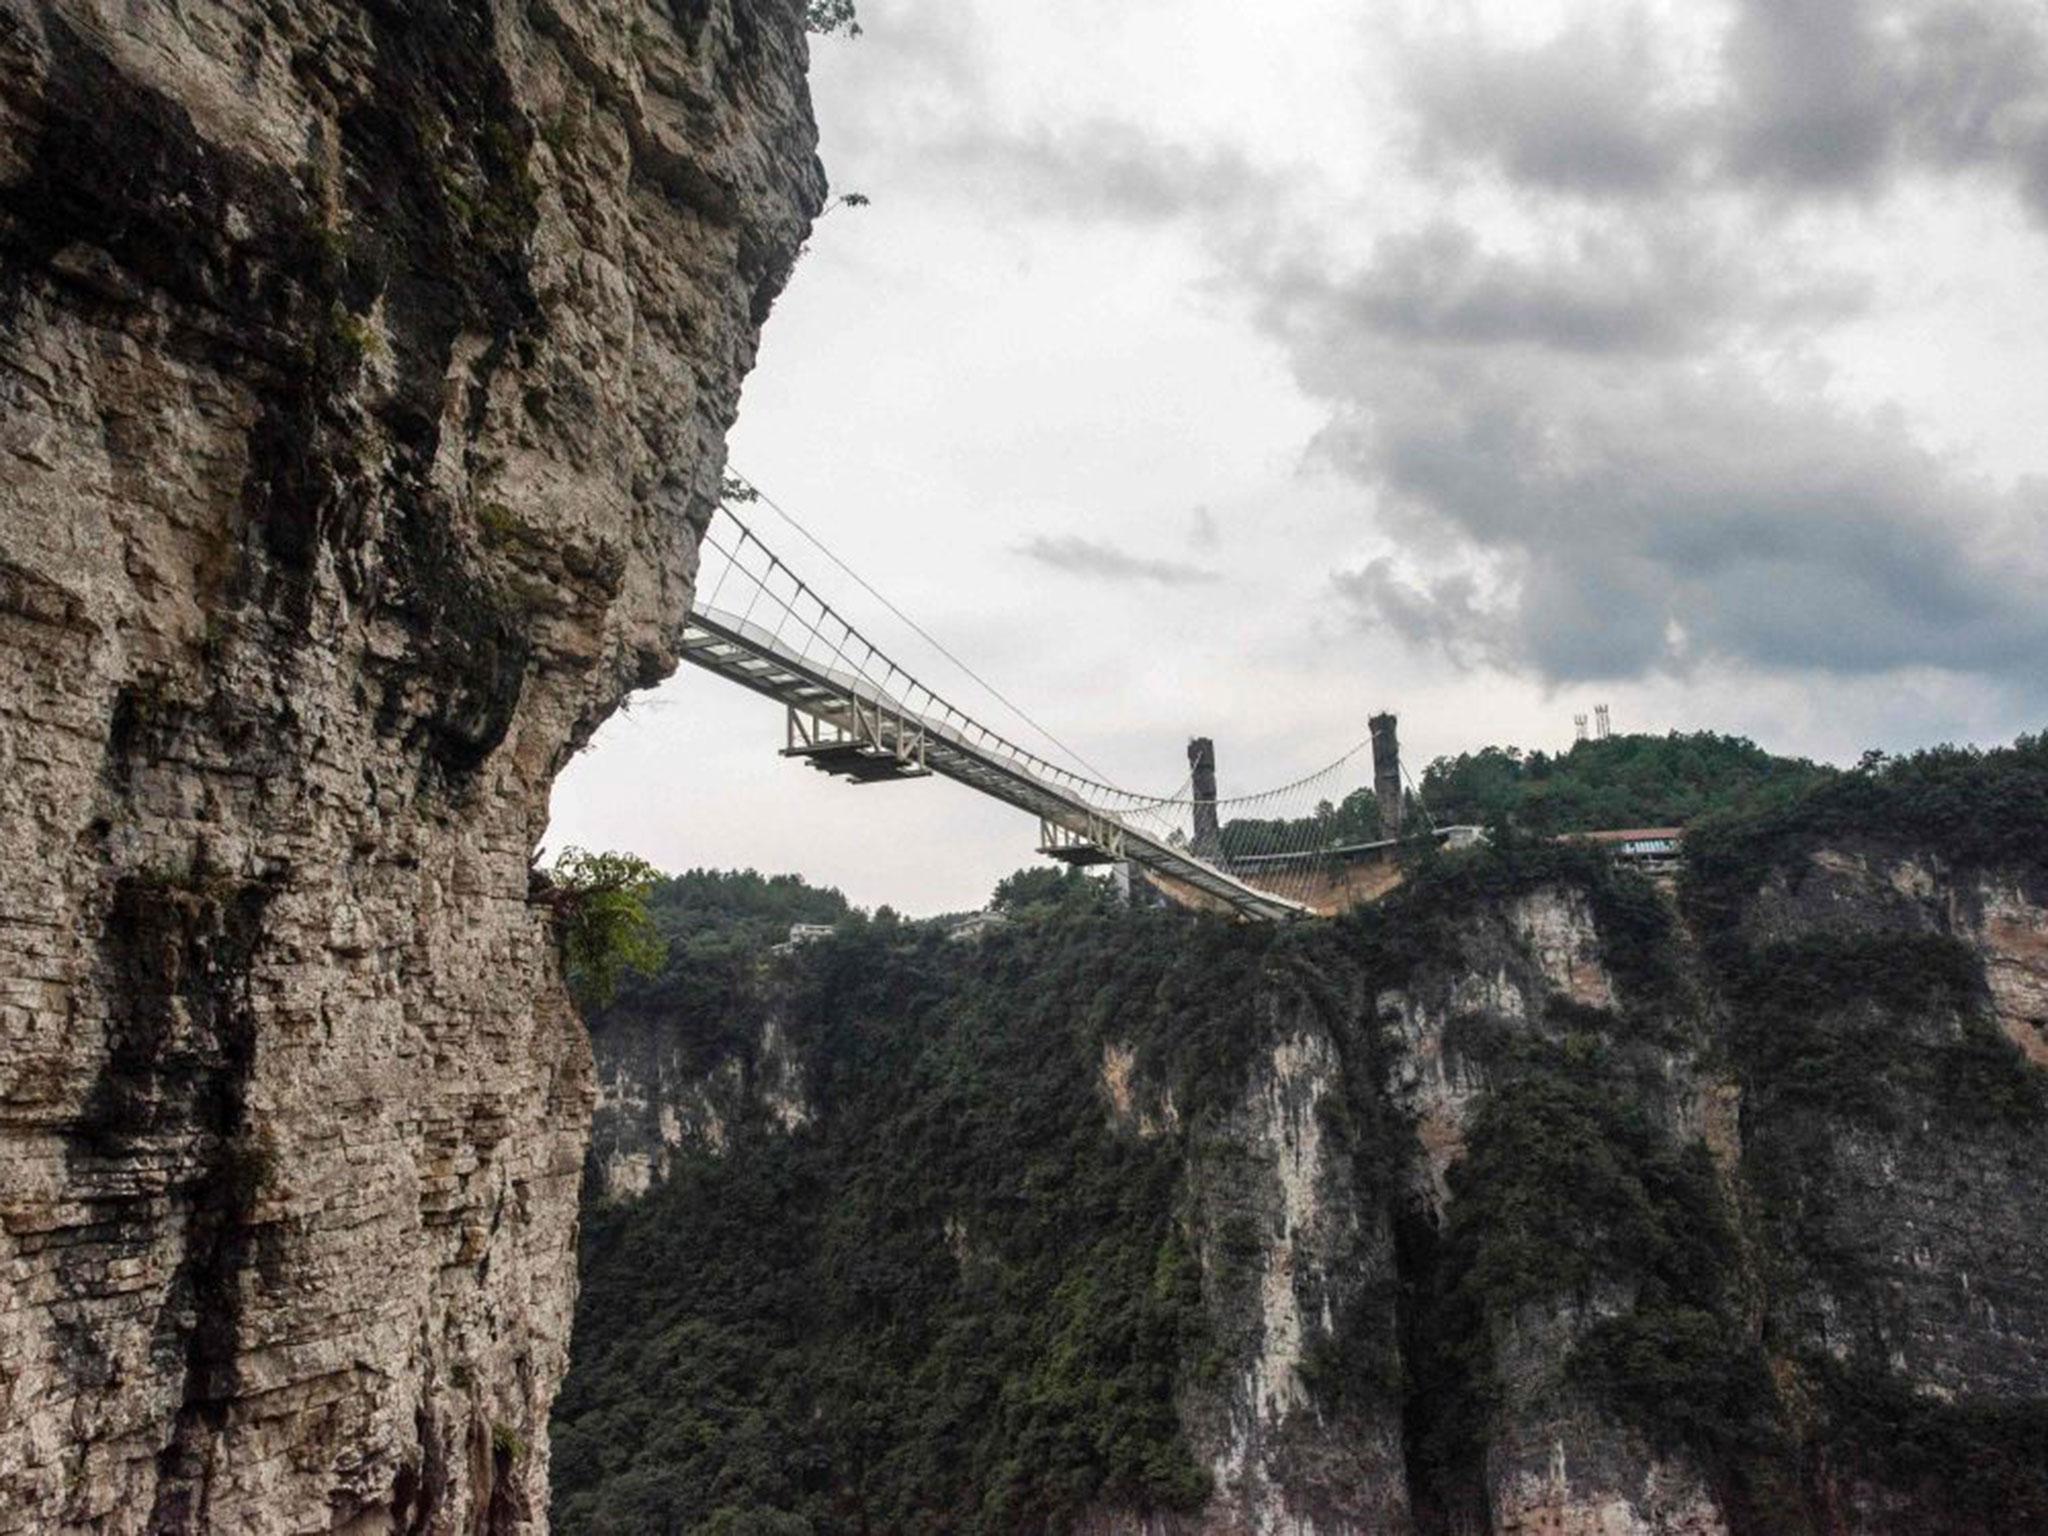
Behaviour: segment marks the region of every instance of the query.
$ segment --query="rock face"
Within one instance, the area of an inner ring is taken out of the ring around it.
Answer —
[[[796,0],[113,4],[0,0],[0,955],[0,1531],[507,1531],[544,1518],[549,1404],[564,1363],[592,1070],[527,873],[554,773],[627,691],[668,672],[741,378],[821,196]]]
[[[586,1262],[611,1303],[582,1319],[562,1454],[576,1458],[565,1531],[694,1523],[720,1506],[782,1511],[792,1530],[1081,1531],[1100,1536],[1475,1536],[1982,1536],[2048,1527],[2048,1085],[2037,1056],[2048,978],[2048,859],[1962,859],[1899,837],[1800,838],[1770,827],[1713,857],[1683,904],[1585,853],[1545,849],[1456,860],[1378,910],[1270,938],[1154,914],[1062,927],[1022,922],[969,948],[879,925],[767,963],[719,1021],[638,1010],[592,1021],[610,1123],[591,1168],[605,1230]],[[720,1364],[678,1379],[662,1348],[682,1336]],[[1158,1254],[1123,1268],[1103,1256],[1134,1235]],[[779,1301],[756,1254],[796,1267]],[[1059,1367],[1086,1361],[1078,1395]]]

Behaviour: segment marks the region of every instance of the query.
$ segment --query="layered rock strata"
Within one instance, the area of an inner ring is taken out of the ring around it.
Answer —
[[[823,191],[805,89],[803,8],[792,0],[110,4],[0,0],[0,980],[0,1531],[511,1531],[544,1519],[548,1409],[565,1357],[592,1065],[528,879],[553,775],[627,691],[669,672],[741,378]]]

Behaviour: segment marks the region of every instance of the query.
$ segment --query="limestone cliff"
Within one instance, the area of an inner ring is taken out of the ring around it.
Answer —
[[[544,1516],[548,1409],[567,1349],[577,1197],[593,1074],[527,874],[554,773],[628,690],[667,673],[742,376],[821,195],[796,0],[195,1],[180,6],[0,0],[0,973],[0,1531],[509,1531]]]
[[[779,1532],[1078,1530],[1105,1536],[1338,1536],[1540,1531],[1575,1536],[1992,1536],[2048,1523],[2048,1079],[2040,1063],[2048,964],[2048,744],[1831,781],[1788,810],[1700,833],[1681,893],[1658,890],[1585,851],[1543,846],[1449,857],[1380,909],[1278,933],[1162,914],[1027,919],[965,946],[911,926],[871,924],[761,963],[716,996],[688,983],[688,964],[593,1032],[606,1101],[575,1365],[563,1400],[561,1522],[565,1531],[663,1529],[743,1512]]]

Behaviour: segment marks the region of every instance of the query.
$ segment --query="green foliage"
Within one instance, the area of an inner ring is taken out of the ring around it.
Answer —
[[[656,977],[643,984],[649,992],[666,992],[668,979],[696,959],[710,954],[734,952],[753,955],[785,940],[793,924],[836,924],[850,920],[855,912],[837,889],[811,886],[798,874],[764,876],[754,871],[722,872],[696,869],[662,880],[649,894],[648,915],[672,946],[671,963]]]
[[[806,0],[806,30],[821,34],[843,32],[850,36],[860,36],[862,30],[857,20],[855,0]]]
[[[1339,803],[1321,802],[1311,817],[1292,819],[1233,818],[1219,826],[1218,843],[1224,854],[1234,857],[1263,854],[1309,851],[1375,841],[1383,836],[1379,805],[1371,786],[1353,790]]]
[[[1208,1480],[1181,1437],[1174,1396],[1211,1353],[1180,1136],[1138,1137],[1106,1114],[1099,1077],[1106,1042],[1132,1047],[1140,1081],[1172,1092],[1186,1133],[1237,1106],[1268,1015],[1254,1001],[1315,937],[1166,913],[1093,914],[1054,903],[971,946],[951,944],[930,926],[845,920],[835,938],[795,950],[776,968],[776,1015],[799,1055],[815,1119],[793,1133],[744,1118],[729,1126],[726,1155],[685,1154],[644,1200],[587,1211],[575,1350],[554,1426],[555,1524],[560,1531],[779,1530],[987,1533],[1064,1529],[1097,1505],[1167,1511],[1199,1505]],[[765,905],[815,903],[826,894],[740,877],[693,876],[677,900],[706,941],[721,927],[711,909],[729,900],[766,937]],[[620,1004],[682,1019],[665,988],[690,968],[687,958]],[[764,999],[744,986],[725,994],[732,1038],[757,1033]]]
[[[1953,1489],[1954,1532],[2034,1528],[2048,1496],[2038,1404],[1947,1406],[1912,1396],[1876,1359],[1806,1356],[1799,1298],[1811,1271],[1852,1320],[1873,1277],[1838,1235],[1828,1170],[1839,1136],[1975,1136],[2015,1149],[2046,1120],[2040,1079],[1995,1027],[1974,956],[1942,936],[1814,937],[1764,944],[1742,923],[1748,897],[1771,868],[1799,869],[1822,841],[1899,835],[1960,864],[2048,857],[2040,742],[1831,774],[1719,738],[1621,738],[1508,774],[1493,806],[1500,846],[1454,853],[1418,848],[1401,891],[1333,923],[1276,930],[1101,905],[1102,882],[1049,868],[1018,872],[994,896],[1017,920],[973,946],[950,945],[930,926],[858,917],[836,893],[754,876],[679,876],[648,895],[671,955],[658,977],[624,979],[613,1007],[662,1024],[704,1072],[754,1050],[769,1005],[799,1055],[813,1119],[795,1132],[740,1118],[724,1156],[688,1152],[646,1200],[588,1213],[574,1363],[555,1422],[556,1525],[564,1531],[993,1533],[1066,1529],[1091,1509],[1188,1510],[1207,1489],[1178,1429],[1176,1397],[1218,1383],[1240,1343],[1215,1298],[1252,1283],[1266,1236],[1252,1211],[1208,1217],[1186,1189],[1189,1142],[1242,1105],[1248,1071],[1290,1009],[1313,1008],[1342,1043],[1347,1091],[1322,1102],[1323,1134],[1395,1215],[1402,1294],[1366,1294],[1308,1341],[1302,1376],[1325,1419],[1403,1398],[1420,1526],[1486,1525],[1485,1454],[1500,1402],[1496,1345],[1516,1315],[1581,1311],[1566,1380],[1655,1443],[1701,1465],[1738,1531],[1812,1531],[1817,1487],[1853,1474],[1935,1505]],[[1371,997],[1472,967],[1501,904],[1549,885],[1584,893],[1621,998],[1611,1011],[1552,999],[1539,1020],[1453,1019],[1446,1053],[1484,1082],[1441,1230],[1391,1200],[1413,1140],[1386,1104]],[[1577,816],[1683,821],[1686,805],[1709,809],[1688,838],[1702,867],[1686,890],[1705,953],[1690,953],[1664,896],[1593,849],[1543,840]],[[1744,1197],[1734,1210],[1703,1144],[1681,1140],[1670,1053],[1680,1042],[1722,1049],[1743,1086]],[[1132,1047],[1145,1091],[1172,1093],[1179,1129],[1140,1138],[1105,1114],[1098,1074],[1109,1041]],[[763,965],[791,921],[837,923],[836,937]]]
[[[998,882],[991,895],[990,907],[1009,916],[1043,915],[1055,911],[1070,914],[1109,912],[1116,904],[1116,890],[1107,879],[1088,875],[1078,866],[1047,866],[1021,868]]]
[[[1641,1429],[1661,1454],[1688,1452],[1705,1471],[1736,1529],[1790,1534],[1813,1529],[1795,1439],[1760,1342],[1747,1329],[1728,1283],[1725,1259],[1711,1295],[1695,1284],[1675,1288],[1660,1276],[1646,1281],[1629,1311],[1595,1325],[1576,1348],[1567,1368],[1622,1418]]]
[[[1547,836],[1573,831],[1688,824],[1703,815],[1763,800],[1826,780],[1832,772],[1805,760],[1775,757],[1746,739],[1707,732],[1673,733],[1666,736],[1628,735],[1575,743],[1569,751],[1555,754],[1496,747],[1433,761],[1423,773],[1421,795],[1436,823],[1495,826],[1508,821],[1534,835]]]
[[[1453,1249],[1467,1252],[1462,1281],[1486,1316],[1504,1315],[1525,1301],[1584,1295],[1601,1275],[1668,1268],[1675,1278],[1701,1265],[1716,1273],[1715,1241],[1727,1235],[1714,1198],[1712,1177],[1696,1147],[1683,1153],[1671,1147],[1640,1093],[1617,1092],[1615,1081],[1585,1070],[1585,1057],[1566,1044],[1487,1095],[1474,1122],[1466,1157],[1453,1171]]]
[[[1810,1110],[1895,1131],[1919,1125],[1931,1112],[1949,1125],[1995,1122],[2032,1126],[2044,1118],[2042,1074],[2030,1066],[1989,1015],[1977,956],[1967,946],[1943,934],[1815,935],[1740,952],[1725,959],[1724,983],[1732,1006],[1731,1045],[1744,1078],[1779,1111]]]
[[[2048,1399],[1950,1404],[1928,1398],[1889,1374],[1866,1367],[1830,1365],[1822,1370],[1822,1398],[1827,1407],[1829,1455],[1841,1469],[1908,1496],[1931,1517],[1924,1528],[1932,1532],[1998,1533],[2048,1530]]]
[[[1433,761],[1423,773],[1419,797],[1436,825],[1479,825],[1541,838],[1577,831],[1688,824],[1701,816],[1740,807],[1765,804],[1836,777],[1834,771],[1801,759],[1776,757],[1744,738],[1704,733],[1664,735],[1629,735],[1579,743],[1559,754],[1496,746]],[[1219,845],[1228,856],[1304,851],[1374,841],[1384,836],[1378,802],[1370,785],[1353,790],[1338,803],[1323,802],[1312,817],[1293,819],[1234,818],[1219,828]],[[1406,823],[1423,820],[1411,803]]]
[[[648,898],[662,877],[649,863],[630,854],[566,848],[550,871],[556,915],[571,986],[586,1004],[603,1004],[613,996],[624,971],[651,972],[661,965],[667,947],[648,914]]]
[[[2048,865],[2048,734],[2019,738],[2012,747],[1988,750],[1942,747],[1891,760],[1872,755],[1856,772],[1828,776],[1805,785],[1801,792],[1703,822],[1688,832],[1685,886],[1688,905],[1704,928],[1722,934],[1733,928],[1741,905],[1774,869],[1802,871],[1810,853],[1821,846],[1881,841],[1931,854],[1959,868]]]
[[[633,1017],[657,1021],[688,1070],[706,1073],[721,1060],[748,1058],[756,1046],[757,974],[763,958],[786,939],[793,924],[847,924],[859,921],[840,891],[810,886],[797,875],[764,876],[754,871],[718,872],[697,869],[658,881],[648,892],[645,911],[664,952],[660,966],[650,972],[622,975],[605,1019]]]

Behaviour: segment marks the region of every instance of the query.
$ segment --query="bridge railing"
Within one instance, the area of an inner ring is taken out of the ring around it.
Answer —
[[[1179,832],[1173,812],[1182,804],[1173,797],[1140,797],[1058,764],[989,727],[926,685],[871,642],[787,565],[727,506],[717,513],[700,541],[700,560],[694,608],[725,623],[765,637],[771,645],[824,672],[844,680],[862,706],[917,716],[986,751],[1010,759],[1028,772],[1113,815],[1149,824],[1162,836]]]
[[[986,725],[932,689],[872,643],[727,507],[701,535],[699,568],[683,650],[689,660],[788,707],[800,755],[855,753],[837,759],[853,777],[895,776],[874,766],[888,753],[921,772],[937,772],[1040,817],[1046,852],[1060,858],[1082,859],[1080,844],[1138,867],[1179,901],[1230,909],[1248,917],[1275,921],[1304,915],[1314,909],[1269,879],[1250,880],[1192,842],[1188,820],[1197,804],[1178,791],[1168,796],[1138,796],[1052,761]]]

